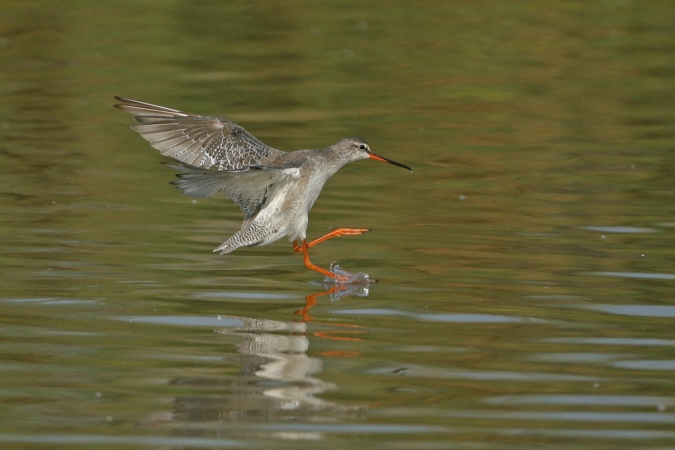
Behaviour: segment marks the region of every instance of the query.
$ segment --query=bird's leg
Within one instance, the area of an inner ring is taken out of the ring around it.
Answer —
[[[308,244],[308,249],[322,242],[334,237],[355,235],[359,235],[365,233],[369,231],[369,229],[347,228],[338,228],[327,234],[321,237],[316,239]]]
[[[310,269],[316,271],[332,278],[336,278],[335,274],[331,272],[313,264],[309,259],[308,250],[309,246],[304,238],[299,246],[295,240],[293,243],[293,247],[294,251],[298,252],[302,251],[303,253],[305,266]]]
[[[309,248],[333,237],[355,235],[359,235],[369,231],[368,229],[348,228],[339,228],[309,243],[308,244],[304,238],[299,246],[296,240],[293,243],[293,250],[296,252],[303,252],[305,266],[310,269],[318,272],[335,279],[342,278],[331,272],[315,265],[309,260],[308,250]]]
[[[334,237],[352,235],[359,235],[371,231],[368,229],[344,228],[339,228],[307,244],[307,248],[310,248],[324,241]],[[297,241],[293,241],[293,248],[295,252],[299,252],[303,251],[302,245],[298,245]],[[305,242],[303,239],[303,243]]]

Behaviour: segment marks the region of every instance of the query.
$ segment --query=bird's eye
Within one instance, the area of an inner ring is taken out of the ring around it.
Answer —
[[[361,150],[368,150],[368,146],[365,144],[359,144],[358,147]]]

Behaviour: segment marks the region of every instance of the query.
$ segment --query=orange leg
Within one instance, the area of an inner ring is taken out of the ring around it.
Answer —
[[[316,271],[332,278],[336,278],[335,274],[327,270],[315,265],[310,261],[308,251],[309,246],[304,239],[301,246],[297,246],[295,241],[293,245],[295,251],[302,251],[303,253],[305,266],[310,269]]]
[[[344,236],[359,235],[365,233],[369,231],[368,229],[348,228],[338,228],[327,234],[321,237],[316,239],[308,244],[308,249],[322,242],[335,237]]]
[[[310,261],[308,253],[309,248],[333,237],[353,235],[360,235],[370,230],[366,229],[345,228],[339,228],[331,232],[309,243],[309,245],[303,238],[301,245],[298,245],[297,241],[292,242],[294,251],[303,253],[305,266],[310,269],[316,271],[332,278],[336,278],[335,274],[329,271],[315,265]]]

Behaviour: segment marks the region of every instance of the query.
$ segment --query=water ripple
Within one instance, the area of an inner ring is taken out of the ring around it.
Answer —
[[[628,278],[647,279],[670,280],[675,280],[675,274],[644,273],[628,272],[593,272],[590,274],[595,275]]]
[[[541,319],[517,317],[493,314],[474,314],[452,313],[426,314],[418,314],[395,310],[370,308],[371,309],[350,309],[334,310],[333,313],[338,314],[364,316],[402,316],[414,318],[422,321],[435,322],[458,323],[547,323],[547,321]]]

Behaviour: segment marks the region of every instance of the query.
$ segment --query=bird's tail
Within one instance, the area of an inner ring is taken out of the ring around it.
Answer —
[[[221,255],[229,253],[241,247],[250,247],[264,245],[269,242],[269,238],[276,230],[270,228],[262,224],[257,223],[252,220],[245,220],[241,230],[236,233],[231,237],[221,244],[218,248],[214,249],[214,252],[220,252]]]
[[[242,245],[237,245],[230,242],[232,238],[231,238],[221,244],[221,245],[212,251],[217,252],[218,252],[222,255],[230,253],[240,247]]]

